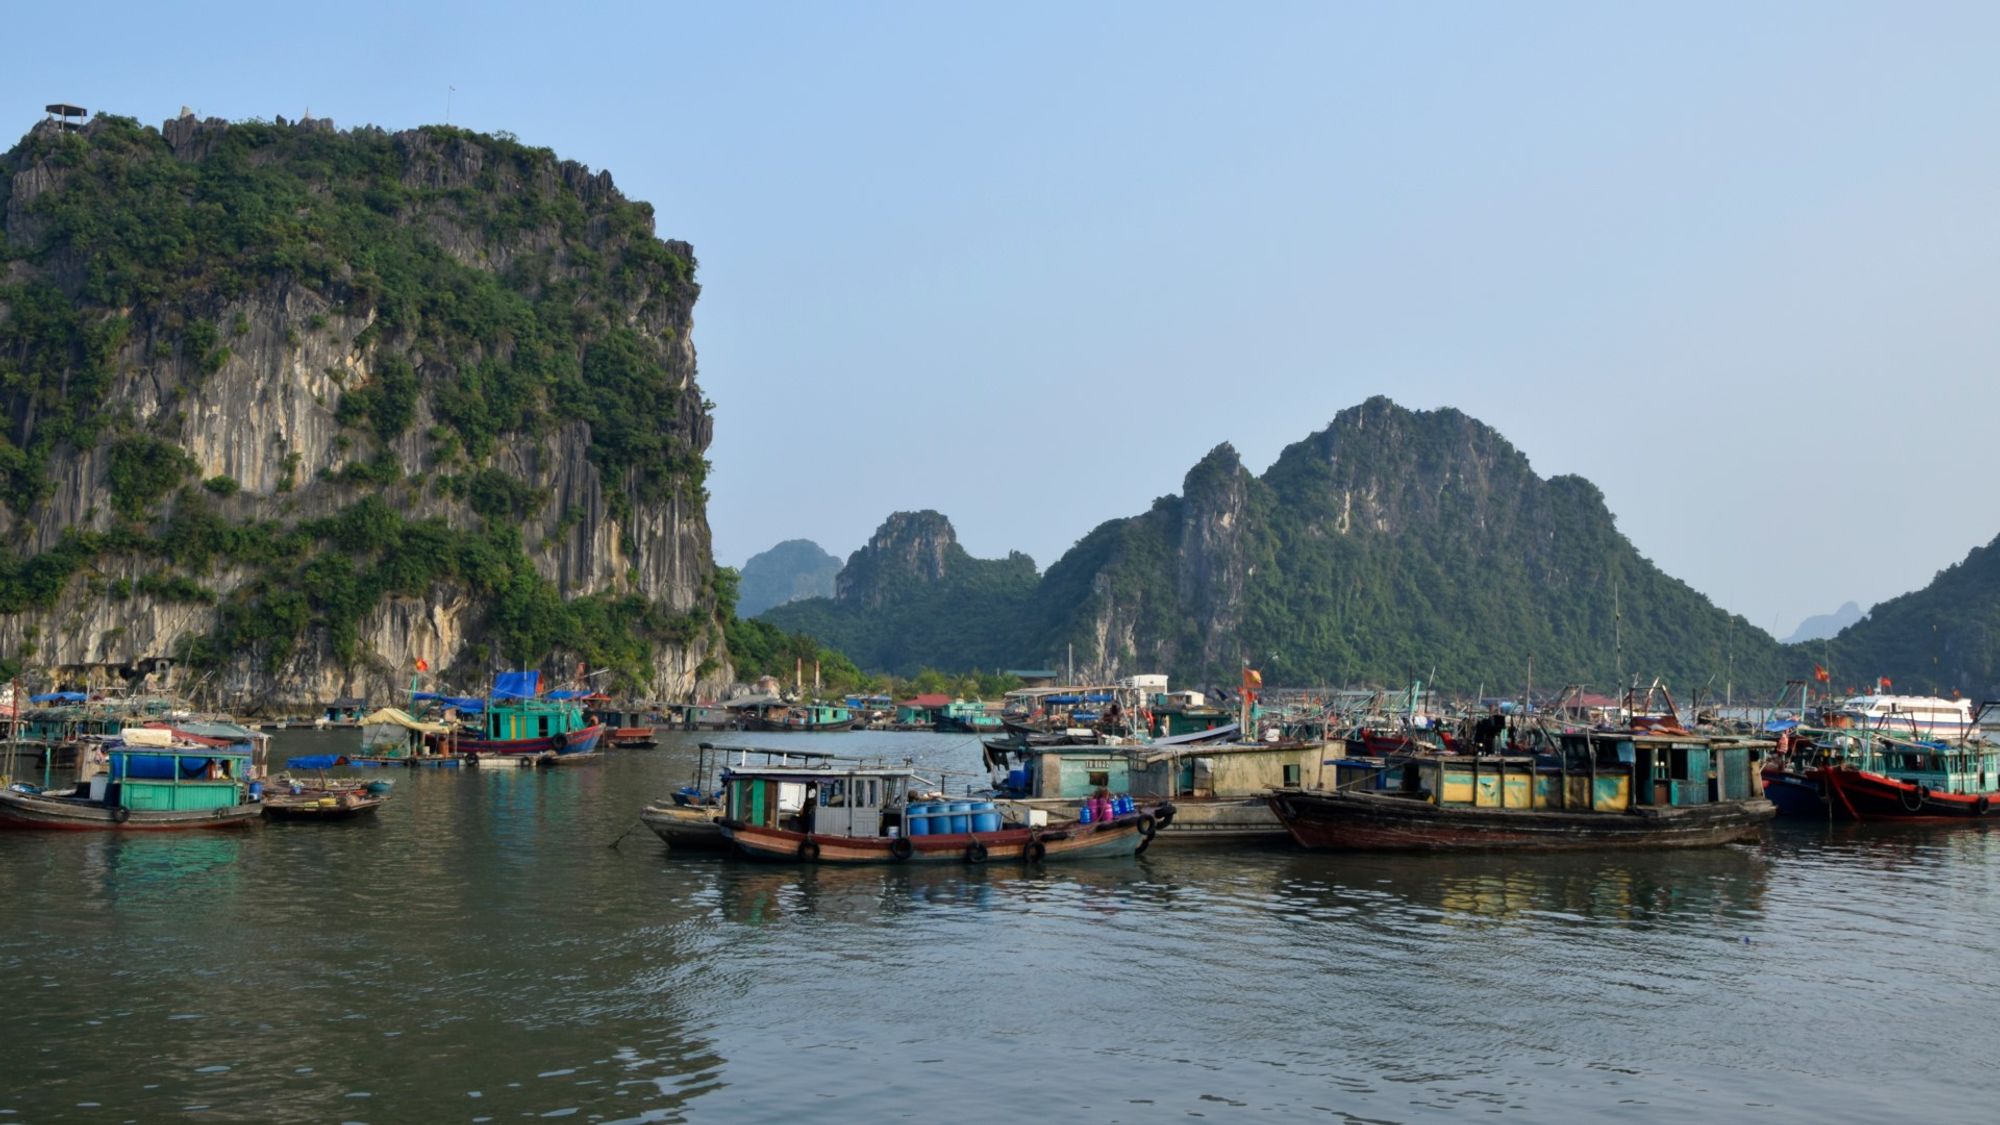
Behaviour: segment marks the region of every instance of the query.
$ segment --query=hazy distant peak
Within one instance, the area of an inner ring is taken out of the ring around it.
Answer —
[[[1847,601],[1834,613],[1811,616],[1804,620],[1785,643],[1794,643],[1831,638],[1847,627],[1861,620],[1866,615],[1854,601]]]

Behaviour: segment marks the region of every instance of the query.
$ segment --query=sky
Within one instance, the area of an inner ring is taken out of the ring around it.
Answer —
[[[0,72],[0,123],[23,132],[58,99],[158,123],[187,105],[208,117],[318,116],[397,129],[438,121],[514,135],[613,174],[625,194],[655,204],[661,235],[693,243],[703,287],[694,331],[704,392],[716,403],[709,514],[718,562],[736,565],[783,538],[809,537],[843,558],[894,510],[940,509],[975,555],[1026,550],[1044,567],[1101,521],[1142,511],[1223,440],[1255,469],[1377,392],[1413,408],[1457,407],[1499,429],[1544,474],[1590,478],[1643,554],[1722,605],[1783,637],[1805,616],[1905,593],[2000,532],[2000,492],[1983,486],[2000,373],[2000,6],[1988,4],[787,4],[176,6],[78,3],[40,25],[41,43]]]

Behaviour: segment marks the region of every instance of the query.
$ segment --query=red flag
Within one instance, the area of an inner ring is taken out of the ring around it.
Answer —
[[[1825,683],[1830,680],[1830,673],[1822,666],[1815,664],[1814,669],[1814,678],[1820,682]]]
[[[1887,689],[1892,687],[1892,681],[1885,677],[1883,677],[1878,680],[1880,688]]]
[[[426,672],[430,669],[426,660],[420,657],[416,660],[415,665],[417,671],[422,672]]]

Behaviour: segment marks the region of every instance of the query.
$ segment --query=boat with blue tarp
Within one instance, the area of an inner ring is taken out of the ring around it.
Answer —
[[[452,750],[481,766],[571,764],[595,759],[605,726],[588,720],[582,707],[569,700],[541,697],[538,671],[501,673],[480,710],[480,729],[477,735],[450,735]]]
[[[263,809],[250,798],[254,752],[251,743],[206,745],[161,729],[133,728],[104,746],[105,770],[63,791],[16,781],[0,793],[0,828],[149,831],[240,827],[259,820]]]

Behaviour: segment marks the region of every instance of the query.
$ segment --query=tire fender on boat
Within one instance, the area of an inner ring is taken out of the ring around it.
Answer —
[[[1031,863],[1041,863],[1045,859],[1047,850],[1045,844],[1039,839],[1032,839],[1025,845],[1022,853],[1024,861]]]
[[[904,861],[909,859],[913,853],[913,846],[910,840],[905,837],[898,836],[890,842],[889,848],[890,856],[899,861]]]
[[[984,844],[976,840],[967,846],[964,855],[965,862],[969,864],[983,864],[988,859],[988,850]]]
[[[114,823],[125,823],[130,820],[131,811],[128,807],[118,806],[112,810],[111,818]]]
[[[1982,816],[1986,815],[1990,806],[1990,802],[1989,797],[1985,795],[1980,795],[1974,803],[1974,807],[1975,815]]]
[[[1153,815],[1141,813],[1138,818],[1136,824],[1139,834],[1146,839],[1150,840],[1158,830],[1158,823]]]
[[[809,838],[801,842],[797,850],[797,855],[799,859],[810,862],[817,861],[820,855],[820,846]]]
[[[568,733],[562,732],[558,732],[551,736],[551,745],[559,752],[567,748],[569,741]]]

